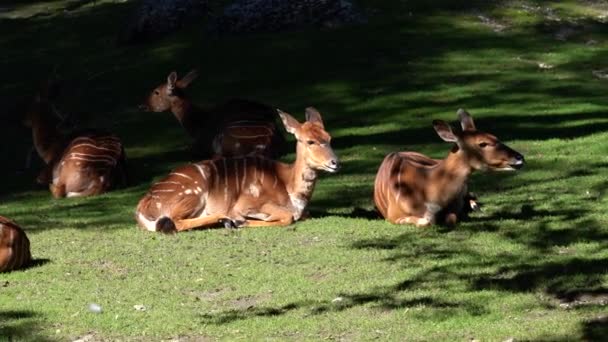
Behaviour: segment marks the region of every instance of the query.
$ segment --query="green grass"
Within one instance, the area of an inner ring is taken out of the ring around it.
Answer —
[[[7,107],[36,90],[36,86],[54,67],[68,82],[68,92],[61,102],[62,110],[76,113],[81,124],[114,130],[125,139],[132,186],[96,198],[53,200],[47,190],[33,186],[36,170],[20,171],[32,136],[19,125],[19,111],[0,112],[5,134],[0,145],[1,157],[0,214],[17,220],[27,231],[38,266],[0,276],[0,340],[65,340],[91,334],[97,339],[154,340],[180,337],[185,340],[423,340],[427,341],[580,340],[601,340],[608,335],[604,302],[608,291],[607,141],[608,137],[608,81],[594,77],[591,71],[608,69],[608,36],[604,19],[607,9],[601,2],[497,1],[456,2],[452,1],[362,2],[370,15],[368,24],[329,31],[306,31],[210,38],[194,27],[147,45],[115,46],[115,38],[134,4],[101,0],[65,11],[69,1],[14,1],[0,18],[0,62],[3,72],[0,95]],[[192,95],[201,103],[214,103],[236,95],[269,103],[302,118],[305,106],[314,105],[323,113],[333,144],[344,165],[340,173],[320,178],[310,208],[313,218],[286,228],[196,231],[170,236],[140,232],[133,218],[134,206],[153,180],[190,159],[185,134],[170,114],[139,112],[136,107],[148,91],[174,69],[184,73],[197,66],[202,76],[193,84]],[[474,175],[471,186],[485,208],[454,229],[439,227],[420,229],[352,216],[353,208],[373,209],[371,197],[374,174],[384,155],[394,150],[413,150],[442,158],[450,148],[433,133],[431,119],[453,120],[459,106],[472,112],[478,127],[493,133],[526,156],[527,166],[519,173]],[[547,12],[579,26],[565,41],[554,38],[560,26],[547,18]],[[508,27],[498,33],[477,17],[481,14]],[[102,306],[102,313],[93,313],[88,309],[90,302]],[[580,297],[579,305],[559,305]]]

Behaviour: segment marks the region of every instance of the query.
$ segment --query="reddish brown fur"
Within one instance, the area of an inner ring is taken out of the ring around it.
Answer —
[[[48,184],[52,194],[55,198],[66,197],[96,195],[107,191],[121,182],[126,183],[125,156],[123,147],[119,138],[112,134],[90,131],[86,131],[68,136],[63,135],[57,130],[58,120],[53,114],[50,100],[43,91],[36,99],[26,115],[25,125],[31,126],[35,148],[40,156],[47,165],[38,178],[39,183]]]
[[[392,223],[405,224],[409,223],[424,226],[439,222],[452,224],[456,222],[463,211],[465,200],[469,200],[467,185],[470,174],[475,170],[514,170],[523,166],[523,156],[500,142],[495,136],[476,130],[471,115],[460,109],[458,113],[464,132],[457,134],[452,132],[448,125],[441,121],[434,121],[435,129],[442,139],[456,144],[446,159],[436,160],[415,152],[397,152],[387,155],[377,173],[374,189],[374,201],[379,212]]]
[[[276,113],[271,107],[251,101],[234,99],[218,106],[206,110],[194,105],[186,94],[185,89],[198,75],[196,71],[192,71],[182,78],[178,80],[176,72],[172,72],[168,77],[167,82],[160,85],[151,92],[143,105],[144,109],[156,112],[171,111],[188,133],[194,140],[193,149],[199,156],[206,157],[215,156],[219,157],[242,156],[255,154],[273,158],[277,158],[285,153],[285,139],[276,126]]]
[[[25,233],[18,225],[7,218],[0,215],[0,272],[6,272],[18,269],[26,266],[31,262],[30,243]]]
[[[289,225],[300,218],[313,192],[318,170],[334,172],[338,169],[337,158],[329,145],[331,138],[324,129],[320,114],[310,107],[307,111],[307,122],[301,124],[288,114],[280,112],[288,131],[296,135],[298,141],[297,146],[296,161],[292,164],[286,164],[259,156],[251,156],[208,160],[178,168],[162,180],[154,184],[150,190],[140,201],[136,211],[136,219],[142,228],[154,231],[159,229],[158,222],[163,218],[171,219],[178,231],[187,229],[217,225],[220,220],[227,219],[244,226]]]

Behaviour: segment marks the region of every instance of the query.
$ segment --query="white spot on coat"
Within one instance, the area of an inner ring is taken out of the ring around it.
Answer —
[[[255,184],[250,184],[249,189],[248,189],[250,194],[254,197],[256,198],[259,197],[260,193],[260,188]]]

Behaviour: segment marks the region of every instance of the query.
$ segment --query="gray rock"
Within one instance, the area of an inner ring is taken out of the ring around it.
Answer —
[[[120,43],[135,43],[153,40],[163,35],[177,31],[184,26],[187,22],[201,17],[208,12],[208,0],[142,0],[134,12],[129,19],[126,27],[119,38]]]
[[[364,17],[352,2],[347,0],[301,0],[297,1],[287,0],[237,0],[225,8],[222,14],[214,19],[209,27],[210,31],[217,34],[228,33],[259,32],[273,32],[290,29],[295,29],[305,27],[319,27],[330,28],[352,23],[359,23],[365,21]]]

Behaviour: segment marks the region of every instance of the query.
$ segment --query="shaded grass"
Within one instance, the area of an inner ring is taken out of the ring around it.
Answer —
[[[68,86],[60,108],[75,113],[78,123],[113,130],[123,137],[130,160],[131,187],[94,198],[53,201],[47,191],[33,186],[34,169],[18,172],[31,139],[14,112],[0,115],[9,135],[0,148],[5,167],[1,168],[0,213],[22,223],[31,239],[34,257],[48,262],[0,277],[0,337],[36,340],[73,338],[91,332],[103,338],[154,339],[182,336],[218,339],[464,340],[474,338],[481,340],[600,340],[606,331],[605,307],[597,301],[567,309],[560,306],[583,294],[595,298],[608,293],[606,190],[606,81],[593,77],[592,70],[606,68],[606,33],[597,8],[568,2],[495,1],[457,2],[362,3],[371,13],[368,25],[328,31],[308,31],[210,38],[194,27],[146,46],[115,46],[120,26],[106,23],[124,21],[132,4],[100,0],[69,12],[29,17],[26,7],[20,19],[0,19],[0,31],[1,63],[8,66],[0,91],[8,103],[34,91],[36,83],[57,65]],[[135,108],[145,94],[173,69],[183,72],[198,66],[203,76],[193,85],[192,96],[204,104],[235,96],[257,99],[302,117],[301,110],[311,104],[320,109],[344,167],[339,174],[321,177],[310,208],[313,218],[288,228],[198,231],[169,237],[139,232],[132,217],[135,205],[152,181],[190,159],[185,135],[170,114],[140,113]],[[434,135],[430,122],[435,118],[453,120],[459,106],[471,110],[478,127],[496,134],[527,157],[528,166],[519,174],[482,174],[473,176],[472,185],[485,207],[455,229],[397,227],[373,218],[371,195],[375,171],[386,152],[413,149],[440,158],[450,148]],[[589,23],[567,41],[556,40],[545,10],[526,10],[524,5],[552,8],[561,18],[581,18]],[[496,34],[476,16],[480,13],[505,22],[510,28]],[[91,302],[103,307],[100,315],[87,310]],[[539,68],[540,62],[554,66],[550,69]],[[146,311],[135,310],[134,305],[145,305]],[[52,2],[61,9],[67,2]],[[353,211],[360,206],[365,216]]]

